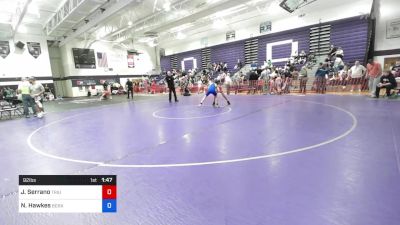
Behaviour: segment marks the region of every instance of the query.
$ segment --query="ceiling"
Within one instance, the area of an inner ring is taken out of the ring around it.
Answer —
[[[46,23],[55,13],[60,6],[62,2],[59,0],[32,0],[27,9],[25,14],[24,14],[20,23],[19,30],[20,33],[25,33],[29,34],[42,35],[43,28]],[[13,24],[17,23],[19,16],[19,12],[22,12],[24,7],[29,0],[0,0],[0,37],[2,38],[11,37],[13,30]]]
[[[270,20],[281,17],[296,16],[308,10],[320,10],[321,6],[325,7],[330,4],[345,4],[348,0],[319,0],[291,14],[279,7],[280,0],[0,0],[0,38],[9,37],[15,33],[13,29],[18,18],[22,18],[17,32],[45,36],[49,39],[57,40],[62,45],[76,38],[92,42],[97,40],[106,41],[129,48],[132,43],[146,43],[150,46],[186,38],[188,36],[200,33],[212,33],[220,27],[230,27],[235,28],[235,24],[247,21],[258,17]],[[17,13],[25,7],[28,9],[25,14]]]

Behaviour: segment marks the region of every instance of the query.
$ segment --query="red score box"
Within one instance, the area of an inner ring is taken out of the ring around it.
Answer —
[[[117,197],[117,192],[116,185],[102,185],[102,199],[116,199]]]

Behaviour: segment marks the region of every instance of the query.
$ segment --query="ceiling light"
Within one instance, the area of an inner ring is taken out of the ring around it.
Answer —
[[[132,26],[133,22],[131,21],[129,21],[128,24],[128,26]]]
[[[157,46],[158,44],[159,43],[155,40],[151,40],[153,41],[148,42],[148,46],[153,47]]]
[[[207,0],[207,3],[210,4],[212,4],[220,1],[222,0]]]
[[[170,4],[169,0],[166,0],[164,4],[163,5],[163,9],[168,12],[169,11],[171,10],[171,2]]]
[[[35,16],[40,17],[39,9],[37,5],[33,3],[31,3],[30,5],[29,3],[28,9],[28,13],[33,15],[37,15]]]
[[[26,26],[20,25],[18,28],[18,32],[21,33],[27,33],[28,31]]]
[[[225,28],[227,24],[225,20],[221,19],[215,19],[212,25],[213,30],[214,29],[223,29]]]
[[[176,39],[181,40],[186,38],[187,37],[184,33],[180,32],[178,32],[176,36]]]
[[[182,31],[194,26],[194,24],[192,23],[186,23],[170,29],[170,32],[174,33],[177,32]]]

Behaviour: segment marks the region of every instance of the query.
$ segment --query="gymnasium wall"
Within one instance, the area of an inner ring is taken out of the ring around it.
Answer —
[[[0,86],[17,85],[21,79],[21,77],[34,76],[40,79],[45,79],[44,83],[52,83],[51,76],[52,76],[49,56],[47,42],[46,37],[23,35],[24,36],[18,35],[12,40],[1,40],[4,41],[9,41],[10,51],[9,55],[5,58],[0,57]],[[28,51],[27,42],[39,42],[41,47],[41,54],[35,59]],[[16,48],[14,43],[19,41],[23,42],[25,45],[23,49]]]
[[[65,44],[60,49],[64,76],[55,79],[58,89],[63,89],[63,96],[70,97],[75,97],[86,96],[88,91],[88,86],[84,85],[76,86],[76,82],[80,81],[95,80],[98,86],[96,87],[100,88],[100,80],[110,80],[119,81],[120,77],[129,78],[155,73],[156,61],[155,48],[142,45],[135,45],[135,49],[142,54],[134,55],[134,68],[128,68],[127,53],[126,49],[114,46],[110,43],[104,42],[95,42],[91,44],[83,41],[79,41],[75,40]],[[96,69],[76,69],[73,56],[72,48],[87,48],[94,49],[94,53],[96,58]],[[100,67],[98,64],[97,52],[106,53],[107,61],[107,67]]]
[[[385,65],[385,58],[393,58],[392,62],[395,61],[400,60],[400,36],[396,38],[391,38],[387,36],[387,28],[388,24],[393,23],[395,20],[400,21],[400,15],[399,11],[400,7],[400,0],[381,0],[376,2],[375,7],[376,28],[375,43],[375,47],[374,58],[383,65],[386,69],[390,67],[390,62]]]
[[[90,45],[83,41],[72,41],[61,47],[61,56],[63,60],[63,66],[66,77],[73,76],[88,76],[111,75],[140,75],[150,73],[155,69],[155,62],[156,60],[154,48],[142,45],[135,46],[135,49],[142,53],[134,56],[134,60],[135,68],[128,68],[127,55],[127,51],[121,48],[113,47],[112,44],[104,42],[96,42]],[[96,60],[96,69],[76,69],[75,66],[72,52],[72,48],[87,48],[94,49]],[[97,52],[106,53],[108,63],[108,67],[104,68],[97,65]]]
[[[267,58],[268,53],[275,60],[274,65],[282,65],[286,62],[286,58],[290,57],[295,45],[298,52],[302,50],[309,51],[310,37],[310,28],[319,24],[308,26],[261,36],[251,39],[258,39],[258,64],[261,65]],[[345,55],[344,61],[352,63],[356,60],[364,61],[366,52],[368,35],[368,20],[358,16],[356,17],[325,23],[331,25],[331,43],[343,48]],[[241,40],[225,44],[209,47],[211,51],[211,62],[227,62],[229,70],[233,68],[239,57],[244,63],[244,46],[245,40]],[[163,70],[170,70],[171,64],[167,61],[172,57],[177,57],[179,70],[180,60],[185,57],[199,57],[199,52],[201,58],[201,49],[180,53],[167,56],[161,58]],[[269,44],[271,53],[267,50]]]
[[[258,38],[259,49],[258,52],[258,63],[261,64],[267,59],[267,44],[272,45],[271,49],[271,53],[272,59],[282,59],[290,57],[291,53],[291,48],[294,43],[297,42],[298,48],[298,53],[302,50],[308,52],[309,48],[309,27],[300,28],[262,36]],[[288,60],[281,60],[283,61],[273,62],[274,65],[281,65],[285,64]],[[284,43],[288,42],[287,44],[275,45],[275,44],[280,42]]]
[[[361,63],[366,62],[366,49],[368,38],[368,20],[357,17],[356,18],[339,21],[332,23],[331,34],[331,42],[337,46],[341,46],[344,51],[344,62],[353,62],[357,60],[361,62]]]

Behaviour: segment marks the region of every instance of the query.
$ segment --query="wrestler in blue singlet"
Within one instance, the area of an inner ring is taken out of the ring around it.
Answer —
[[[217,87],[215,83],[211,83],[208,87],[208,92],[207,90],[206,96],[210,95],[208,94],[213,94],[215,97],[217,94]]]

